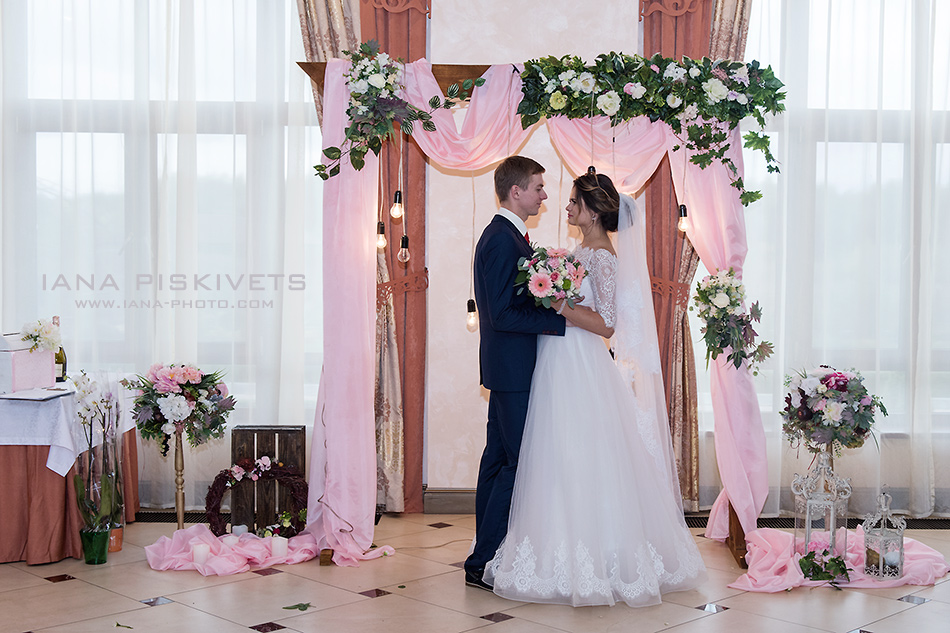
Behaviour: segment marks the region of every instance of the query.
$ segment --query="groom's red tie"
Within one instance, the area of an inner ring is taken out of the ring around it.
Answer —
[[[530,244],[530,240],[527,231],[526,232],[524,235],[525,240]]]

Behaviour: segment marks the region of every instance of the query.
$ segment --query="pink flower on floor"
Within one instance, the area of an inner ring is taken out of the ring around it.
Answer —
[[[553,285],[550,276],[544,273],[536,273],[530,277],[528,285],[529,290],[535,297],[545,297],[550,291]]]

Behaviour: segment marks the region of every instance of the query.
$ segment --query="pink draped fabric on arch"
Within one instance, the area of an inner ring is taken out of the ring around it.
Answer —
[[[379,556],[383,548],[371,551],[376,484],[373,400],[373,320],[375,312],[375,224],[378,202],[378,162],[370,153],[361,172],[353,170],[345,159],[340,173],[324,185],[324,365],[312,442],[308,528],[321,547],[333,548],[336,564],[357,565],[359,560]],[[551,119],[547,123],[554,145],[573,173],[581,173],[590,163],[614,178],[626,192],[640,190],[667,151],[681,183],[685,164],[686,188],[678,194],[689,208],[693,226],[687,234],[711,269],[731,265],[740,273],[746,250],[743,207],[722,166],[715,164],[704,170],[685,162],[684,152],[671,152],[677,141],[668,125],[640,118],[612,128],[604,116],[588,120]],[[712,512],[707,536],[723,540],[729,532],[723,501],[731,499],[745,531],[753,531],[767,491],[765,444],[756,398],[747,369],[734,370],[718,363],[713,374],[713,399],[719,467],[725,489]],[[531,131],[522,129],[516,110],[521,98],[521,80],[510,65],[497,65],[485,72],[486,84],[474,90],[460,132],[450,111],[441,110],[432,114],[438,130],[427,133],[417,126],[412,136],[431,160],[448,168],[474,170],[488,167],[518,149]],[[333,60],[327,64],[324,98],[324,146],[342,146],[348,95],[343,77],[348,61]],[[405,65],[406,99],[418,107],[427,109],[428,98],[441,93],[428,62],[421,60]],[[733,151],[738,152],[737,135],[733,137]]]

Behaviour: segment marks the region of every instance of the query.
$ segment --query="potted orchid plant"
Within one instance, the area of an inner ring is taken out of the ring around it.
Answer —
[[[117,443],[119,408],[117,400],[112,393],[102,391],[97,383],[83,371],[78,375],[70,377],[76,389],[77,418],[81,426],[86,447],[77,460],[77,473],[74,478],[77,500],[84,527],[80,530],[85,560],[89,564],[98,564],[106,562],[106,552],[121,549],[121,535],[113,536],[113,532],[122,529],[124,508],[121,484],[121,473]],[[110,540],[119,546],[109,550]]]

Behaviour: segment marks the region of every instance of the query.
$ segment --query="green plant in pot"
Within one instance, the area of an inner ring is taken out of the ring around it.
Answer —
[[[74,482],[79,510],[83,520],[83,528],[79,531],[87,564],[100,564],[106,562],[110,533],[115,528],[122,525],[123,503],[117,441],[118,403],[112,394],[102,392],[96,382],[82,372],[78,376],[70,377],[76,388],[77,415],[87,444],[77,460],[77,471]]]

